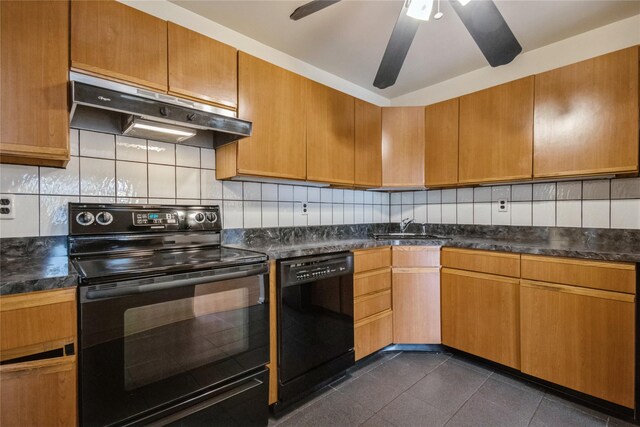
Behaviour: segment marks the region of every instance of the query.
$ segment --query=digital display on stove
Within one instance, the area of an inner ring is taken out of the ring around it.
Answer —
[[[134,225],[138,226],[157,225],[177,224],[177,213],[159,213],[151,212],[153,213],[143,212],[137,212],[133,214]]]

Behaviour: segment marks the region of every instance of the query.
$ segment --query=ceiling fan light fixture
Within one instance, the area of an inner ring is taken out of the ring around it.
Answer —
[[[467,5],[471,0],[458,0],[459,3],[463,6]]]
[[[428,21],[430,17],[433,5],[433,0],[408,0],[407,9],[406,13],[409,17],[420,20],[424,21]]]

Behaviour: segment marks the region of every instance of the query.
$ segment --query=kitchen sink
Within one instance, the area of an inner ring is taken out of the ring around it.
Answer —
[[[434,235],[417,233],[388,233],[384,234],[373,234],[374,239],[379,240],[385,240],[408,239],[413,239],[436,240],[452,240],[448,237]]]

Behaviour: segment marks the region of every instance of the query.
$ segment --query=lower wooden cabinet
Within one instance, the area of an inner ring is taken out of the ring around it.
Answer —
[[[354,337],[355,359],[358,360],[385,347],[393,342],[392,314],[391,267],[391,248],[387,247],[377,248],[354,251]]]
[[[76,376],[77,369],[75,347],[77,330],[75,288],[4,296],[0,297],[0,359],[3,363],[0,367],[0,394],[2,398],[2,409],[0,413],[0,426],[75,426],[77,422],[77,391]],[[25,357],[30,357],[31,361],[19,361]]]
[[[521,369],[524,373],[630,408],[634,408],[635,322],[635,295],[523,280],[521,287],[521,340],[522,354]]]
[[[393,308],[394,342],[400,344],[441,344],[440,297],[440,270],[438,266],[433,268],[393,268]]]
[[[76,356],[66,356],[51,359],[4,365],[0,366],[0,394],[2,398],[2,411],[0,411],[0,425],[8,427],[19,426],[53,426],[68,427],[77,425],[76,366]]]
[[[385,347],[393,342],[393,325],[392,310],[386,311],[370,317],[360,322],[356,322],[354,331],[355,357],[356,361]]]
[[[516,369],[520,368],[519,323],[519,280],[514,278],[443,268],[441,277],[442,285],[441,295],[442,313],[442,340],[443,344],[502,364]]]

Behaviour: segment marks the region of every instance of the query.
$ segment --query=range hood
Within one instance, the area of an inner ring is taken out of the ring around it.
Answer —
[[[70,113],[71,127],[88,130],[120,134],[140,138],[211,148],[216,148],[251,135],[252,122],[236,118],[234,112],[213,106],[179,98],[173,96],[77,73],[70,72],[72,109]]]

